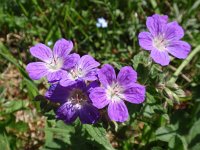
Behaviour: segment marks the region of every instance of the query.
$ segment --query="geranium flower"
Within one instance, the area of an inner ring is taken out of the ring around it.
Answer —
[[[122,68],[121,69],[116,78],[116,76],[114,68],[110,65],[106,64],[98,71],[98,75],[101,86],[99,87],[94,88],[89,95],[92,101],[93,105],[99,109],[101,109],[108,105],[108,114],[111,120],[122,122],[126,121],[128,118],[128,111],[124,101],[127,101],[136,104],[142,103],[145,99],[145,87],[137,83],[136,84],[137,77],[137,73],[131,68],[133,67],[126,66]]]
[[[182,28],[176,21],[170,22],[168,24],[168,17],[169,16],[156,14],[152,16],[147,18],[146,25],[149,31],[150,32],[141,32],[138,37],[139,39],[139,44],[142,48],[146,50],[151,51],[150,55],[155,62],[163,66],[169,65],[170,59],[168,52],[169,53],[175,57],[179,58],[180,59],[185,59],[188,55],[191,49],[191,47],[187,42],[180,40],[184,35],[184,32]]]
[[[79,56],[79,59],[74,67],[68,70],[68,73],[65,74],[60,81],[60,84],[63,86],[68,86],[75,83],[76,82],[81,80],[88,81],[93,81],[97,79],[97,68],[100,64],[96,61],[95,60],[92,56],[88,55],[85,55],[80,58]]]
[[[53,53],[52,50],[50,48],[45,45],[40,43],[30,48],[30,51],[33,56],[41,60],[43,62],[37,62],[29,63],[26,68],[26,70],[28,73],[31,79],[36,80],[38,80],[42,78],[43,77],[47,77],[48,81],[51,82],[59,81],[62,77],[63,74],[67,72],[65,71],[68,70],[74,66],[79,58],[79,55],[75,53],[71,54],[69,54],[71,51],[73,47],[73,43],[64,39],[59,39],[55,44],[53,48]]]
[[[84,124],[92,124],[96,122],[99,118],[99,113],[97,108],[93,106],[90,99],[88,95],[91,89],[98,85],[94,82],[87,86],[84,82],[80,81],[72,85],[67,87],[62,87],[61,85],[57,84],[52,85],[46,93],[45,96],[48,99],[53,102],[59,103],[60,105],[56,112],[56,118],[62,120],[66,123],[71,123],[76,120],[77,117],[79,117],[81,122]]]

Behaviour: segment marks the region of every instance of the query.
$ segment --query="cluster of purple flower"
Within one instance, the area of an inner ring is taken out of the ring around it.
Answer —
[[[73,48],[73,43],[64,39],[60,39],[55,44],[52,51],[50,48],[43,44],[38,44],[30,49],[31,54],[35,57],[41,60],[41,62],[37,62],[29,63],[26,69],[32,79],[37,80],[45,76],[51,85],[45,95],[47,99],[55,103],[59,103],[59,106],[56,112],[57,119],[60,119],[67,123],[72,123],[78,116],[82,123],[93,124],[100,118],[99,109],[101,109],[108,105],[108,115],[112,121],[125,122],[129,116],[127,108],[124,102],[125,101],[136,104],[142,103],[145,99],[145,86],[136,83],[137,79],[137,73],[131,66],[126,66],[121,68],[117,76],[114,69],[111,65],[107,64],[103,65],[99,70],[100,63],[96,61],[91,55],[85,55],[81,57],[77,53],[70,54]],[[183,29],[175,22],[167,23],[167,16],[154,15],[147,18],[147,26],[150,32],[141,32],[139,35],[139,43],[141,47],[147,50],[151,50],[151,56],[154,61],[162,65],[166,65],[169,64],[169,59],[168,52],[173,55],[179,58],[185,58],[188,54],[190,50],[190,46],[187,42],[180,41],[184,34]]]

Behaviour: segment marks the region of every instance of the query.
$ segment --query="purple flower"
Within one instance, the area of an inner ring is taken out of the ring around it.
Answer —
[[[76,120],[77,117],[79,117],[82,123],[87,124],[92,124],[96,122],[99,118],[99,113],[97,108],[93,106],[90,99],[88,95],[91,89],[99,85],[95,83],[95,81],[91,83],[91,84],[87,86],[84,82],[79,81],[72,85],[67,87],[62,87],[61,85],[57,84],[52,85],[49,89],[45,94],[46,98],[53,102],[60,103],[60,105],[56,112],[56,118],[62,120],[66,123],[71,123]]]
[[[26,68],[26,70],[28,73],[31,79],[36,80],[38,80],[42,78],[43,77],[47,77],[47,78],[49,82],[53,82],[57,81],[61,79],[63,74],[67,72],[66,71],[74,66],[79,58],[79,55],[74,53],[69,55],[73,47],[73,43],[64,39],[59,39],[55,44],[53,48],[53,53],[50,48],[45,45],[40,43],[30,48],[30,51],[33,56],[41,60],[43,62],[37,62],[29,63]]]
[[[67,74],[66,73],[60,81],[60,84],[63,86],[68,86],[73,84],[80,80],[89,81],[93,81],[97,79],[96,74],[97,76],[97,68],[100,64],[96,61],[95,60],[92,56],[88,55],[85,55],[81,57],[73,68],[69,70]]]
[[[179,58],[180,59],[185,59],[188,55],[190,51],[191,47],[188,43],[180,40],[184,35],[184,32],[182,28],[176,21],[170,22],[168,24],[168,16],[156,14],[152,16],[147,18],[146,25],[149,31],[150,32],[141,32],[138,37],[139,37],[139,44],[142,48],[146,50],[151,51],[151,56],[155,62],[163,66],[169,65],[170,59],[168,52],[169,53],[175,57]]]
[[[101,87],[97,87],[92,90],[91,91],[90,95],[89,95],[93,103],[93,105],[99,109],[101,109],[108,105],[108,114],[111,120],[122,122],[126,121],[128,118],[128,111],[126,106],[123,100],[133,103],[137,104],[142,103],[145,99],[145,87],[137,83],[136,84],[137,77],[137,73],[131,68],[133,67],[126,66],[122,68],[121,69],[116,78],[116,76],[114,68],[110,65],[106,64],[99,70],[98,75],[100,81],[102,85]]]

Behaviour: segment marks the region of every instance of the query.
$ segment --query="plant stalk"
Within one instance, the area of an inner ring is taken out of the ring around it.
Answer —
[[[176,82],[176,81],[178,77],[181,73],[181,72],[185,67],[192,59],[199,51],[200,53],[200,45],[196,47],[189,55],[182,63],[177,69],[174,73],[172,77],[169,81],[170,82]]]

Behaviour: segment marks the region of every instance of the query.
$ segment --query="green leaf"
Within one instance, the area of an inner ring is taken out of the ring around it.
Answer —
[[[165,150],[163,148],[159,147],[154,147],[150,150]]]
[[[200,119],[198,119],[193,125],[190,130],[188,135],[187,139],[191,146],[192,145],[197,145],[195,144],[200,143],[199,141],[200,137]]]
[[[0,134],[0,149],[5,150],[10,150],[10,147],[8,139],[6,135],[4,134]]]
[[[0,100],[4,99],[2,98],[4,93],[5,93],[5,87],[1,86],[0,87]]]
[[[157,103],[156,102],[156,98],[155,100],[154,96],[147,92],[146,93],[146,103],[153,104]]]
[[[136,71],[138,69],[138,65],[141,64],[143,64],[145,66],[149,66],[151,63],[151,61],[149,57],[148,53],[144,52],[146,51],[141,51],[141,52],[134,56],[134,58],[132,60],[133,66]]]
[[[29,97],[32,99],[37,95],[39,94],[38,90],[35,84],[31,81],[25,78],[23,81],[25,83],[28,93]]]
[[[199,150],[200,146],[200,143],[197,144],[191,148],[189,149],[192,150]]]
[[[19,100],[11,100],[13,101],[9,101],[5,103],[2,105],[5,110],[6,111],[0,112],[3,114],[9,114],[15,112],[19,110],[24,109],[27,107],[28,102],[27,101]]]
[[[106,130],[102,127],[97,127],[90,125],[84,125],[84,127],[86,130],[91,136],[94,140],[100,144],[105,147],[106,150],[114,150],[114,149],[109,141],[106,137]]]
[[[63,121],[58,121],[57,123],[56,121],[56,126],[54,127],[52,127],[51,123],[47,124],[45,130],[45,146],[46,148],[57,149],[66,149],[69,143],[70,145],[71,143],[71,139],[70,141],[71,135],[71,134],[75,132],[75,130],[73,126],[64,124]]]
[[[184,137],[179,135],[175,135],[177,136],[173,136],[169,142],[169,144],[168,145],[171,150],[187,150],[187,145],[186,141]]]
[[[28,124],[22,121],[17,122],[13,121],[9,126],[8,124],[8,127],[13,129],[17,131],[18,132],[25,132],[29,129]]]
[[[167,126],[161,127],[156,130],[156,137],[157,139],[162,141],[169,142],[169,141],[172,137],[176,135],[176,130],[174,126],[173,125],[169,125]]]

